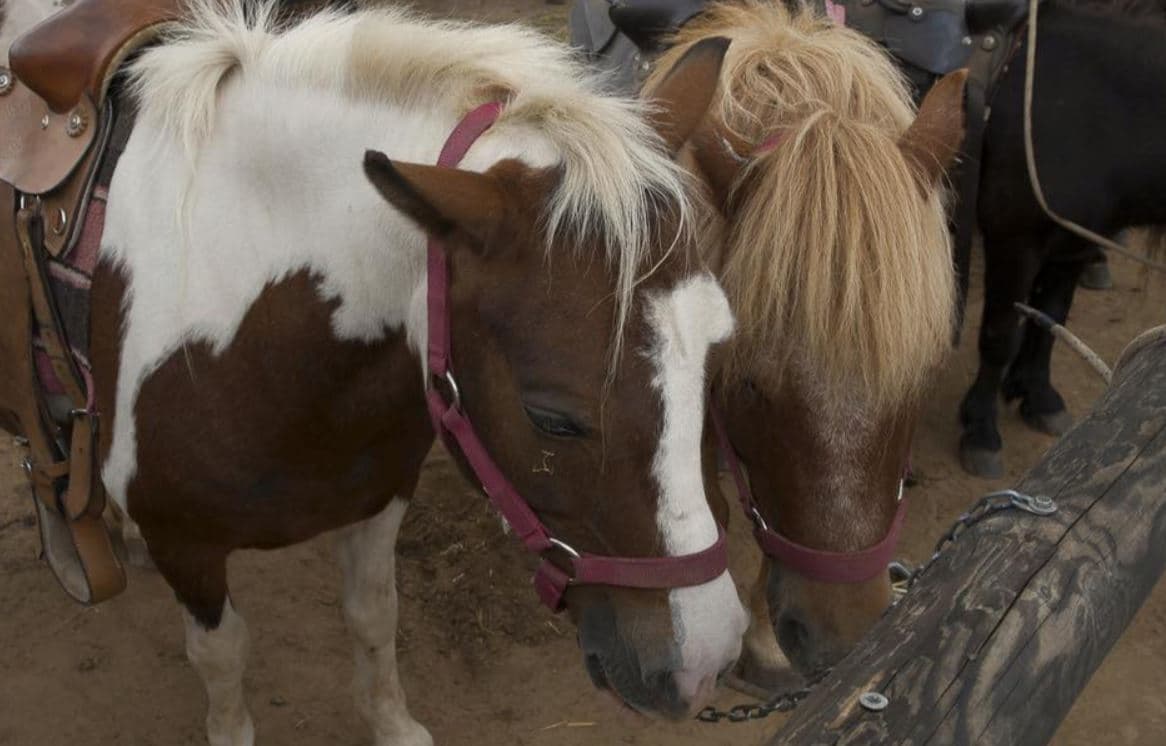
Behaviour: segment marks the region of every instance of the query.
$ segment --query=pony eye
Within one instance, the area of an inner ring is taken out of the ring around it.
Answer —
[[[539,430],[548,435],[559,437],[579,437],[585,434],[585,428],[565,414],[529,405],[524,405],[525,412],[530,420]]]

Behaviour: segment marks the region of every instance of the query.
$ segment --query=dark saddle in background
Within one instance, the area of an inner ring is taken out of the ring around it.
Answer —
[[[100,423],[88,360],[88,291],[104,218],[104,192],[134,118],[117,93],[116,74],[127,58],[157,36],[162,25],[179,17],[180,0],[79,0],[26,32],[9,49],[10,69],[0,68],[0,425],[27,440],[30,453],[24,464],[30,479],[45,559],[68,594],[81,603],[97,603],[121,592],[127,582],[104,519],[106,497],[100,480],[98,459]]]
[[[896,58],[915,86],[917,98],[921,98],[939,77],[963,67],[969,68],[970,79],[989,90],[1013,47],[1013,34],[1027,15],[1028,0],[840,0],[834,4],[844,9],[846,25],[881,44]]]
[[[650,69],[652,58],[659,52],[666,38],[703,9],[708,0],[576,0],[571,10],[569,20],[570,42],[584,51],[592,63],[612,73],[612,88],[620,93],[633,94],[637,92]]]

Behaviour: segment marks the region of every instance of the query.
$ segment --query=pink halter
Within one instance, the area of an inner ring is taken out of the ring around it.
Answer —
[[[452,367],[446,255],[439,239],[428,237],[428,341],[427,358],[431,383],[426,392],[427,404],[435,430],[450,449],[459,449],[493,505],[529,551],[542,555],[556,547],[565,554],[572,572],[567,572],[544,557],[534,576],[534,586],[542,602],[556,613],[564,607],[563,596],[568,586],[592,584],[645,589],[664,589],[697,585],[713,580],[727,569],[728,561],[724,532],[718,529],[718,541],[699,553],[670,557],[609,557],[580,552],[554,537],[490,457],[463,409]],[[483,105],[468,113],[457,125],[442,148],[437,165],[450,168],[456,167],[476,140],[494,124],[504,107],[498,102]],[[448,400],[434,383],[441,380],[448,388],[453,400]]]
[[[887,565],[893,558],[906,514],[906,501],[901,494],[897,509],[887,533],[883,539],[872,547],[854,552],[837,552],[814,549],[797,543],[783,536],[768,525],[756,505],[736,452],[731,443],[718,408],[710,401],[710,412],[720,450],[729,466],[745,513],[754,523],[754,535],[764,554],[805,578],[826,583],[860,583],[887,572]]]

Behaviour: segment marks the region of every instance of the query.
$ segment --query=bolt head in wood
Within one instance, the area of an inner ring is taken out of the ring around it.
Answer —
[[[865,709],[872,712],[879,712],[885,710],[889,705],[889,701],[886,696],[878,692],[871,691],[862,694],[859,698],[859,703]]]

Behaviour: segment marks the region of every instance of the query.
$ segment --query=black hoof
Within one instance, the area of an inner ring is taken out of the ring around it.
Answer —
[[[988,479],[996,479],[1004,476],[1004,467],[1001,452],[997,450],[990,450],[968,446],[960,446],[960,462],[964,471],[973,476]]]
[[[1073,423],[1073,417],[1064,409],[1050,413],[1027,413],[1022,411],[1022,420],[1032,429],[1045,434],[1058,437],[1062,435],[1070,429]]]
[[[1087,265],[1082,271],[1079,277],[1078,282],[1079,286],[1086,289],[1095,290],[1108,290],[1113,288],[1113,279],[1108,264],[1104,261]]]

